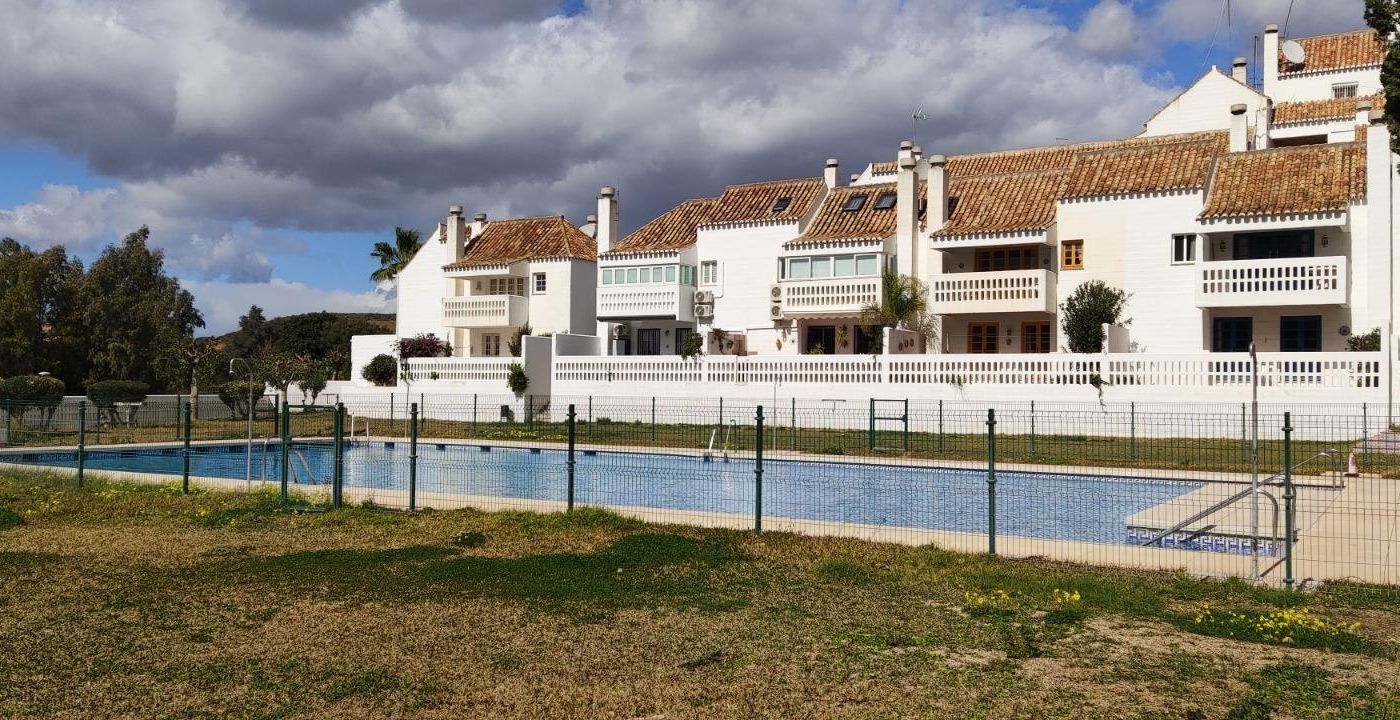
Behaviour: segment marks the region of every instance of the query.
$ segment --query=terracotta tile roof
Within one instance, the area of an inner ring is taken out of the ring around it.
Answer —
[[[1095,197],[1204,187],[1214,159],[1227,150],[1228,138],[1171,144],[1132,146],[1077,154],[1070,169],[1070,174],[1060,198]]]
[[[955,177],[1042,171],[1069,168],[1079,154],[1104,150],[1170,144],[1193,141],[1212,140],[1228,143],[1228,133],[1223,131],[1205,131],[1192,133],[1128,138],[1119,140],[1101,141],[1056,146],[1038,147],[949,156],[946,170]],[[895,162],[874,163],[875,172],[896,171]]]
[[[805,216],[824,186],[824,179],[810,178],[762,182],[727,186],[719,199],[709,224],[721,224],[764,221],[790,221],[799,220]],[[785,197],[791,199],[785,210],[777,212],[771,211],[776,201]]]
[[[894,207],[877,209],[877,200],[883,195],[896,193],[895,183],[883,183],[834,188],[826,197],[811,225],[802,236],[786,243],[787,248],[833,240],[857,240],[889,237],[895,233],[896,215]],[[860,210],[845,211],[846,203],[856,195],[865,195],[865,200]],[[916,190],[917,196],[922,196],[922,190]]]
[[[490,221],[480,235],[470,241],[463,259],[448,265],[449,270],[484,265],[507,264],[526,259],[553,257],[567,257],[586,260],[596,260],[596,243],[562,216],[546,216],[530,218]]]
[[[1364,146],[1356,143],[1334,143],[1227,154],[1218,159],[1204,210],[1200,217],[1204,219],[1344,211],[1350,201],[1364,197],[1366,190]]]
[[[631,233],[604,256],[634,252],[651,252],[681,249],[696,244],[698,226],[709,222],[718,204],[718,198],[704,198],[684,201]]]
[[[950,218],[937,235],[987,234],[1044,229],[1054,222],[1056,200],[1063,190],[1070,173],[1063,168],[1045,171],[952,178],[949,188],[950,202],[953,208]]]
[[[1278,103],[1274,109],[1273,121],[1275,125],[1298,123],[1312,123],[1355,118],[1358,101],[1371,99],[1373,108],[1384,108],[1384,94],[1379,94],[1352,98],[1339,98],[1314,101]]]
[[[1375,32],[1368,29],[1360,31],[1295,39],[1305,51],[1304,63],[1296,65],[1288,62],[1280,50],[1279,71],[1284,74],[1292,73],[1313,72],[1375,66],[1382,64],[1384,57],[1383,48]]]

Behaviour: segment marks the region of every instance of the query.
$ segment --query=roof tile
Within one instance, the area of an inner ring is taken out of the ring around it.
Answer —
[[[1302,64],[1289,63],[1280,51],[1279,67],[1281,74],[1329,71],[1381,65],[1384,59],[1384,50],[1374,30],[1366,30],[1296,39],[1303,48],[1306,55]]]
[[[806,233],[785,245],[792,247],[834,240],[854,240],[884,238],[895,234],[896,216],[895,207],[877,209],[877,200],[883,195],[896,193],[895,183],[883,183],[840,187],[833,189],[826,197]],[[865,199],[861,209],[852,211],[845,210],[846,203],[856,195],[864,195]]]
[[[1064,168],[1045,171],[976,176],[952,179],[948,191],[954,208],[948,221],[936,235],[989,234],[1044,229],[1054,222],[1056,200],[1062,191],[1070,172]]]
[[[1364,146],[1356,143],[1334,143],[1226,154],[1218,162],[1201,219],[1281,215],[1318,212],[1335,212],[1345,210],[1350,202],[1365,196],[1366,188]]]
[[[507,264],[527,259],[554,257],[566,257],[585,260],[596,260],[596,246],[593,240],[560,215],[530,218],[490,221],[480,235],[470,240],[463,259],[448,265],[449,270],[483,265]]]
[[[1278,103],[1275,107],[1272,121],[1275,125],[1288,124],[1314,123],[1337,120],[1351,119],[1355,117],[1359,101],[1371,99],[1373,108],[1384,108],[1384,95],[1379,93],[1369,96],[1328,99],[1314,101]]]
[[[708,224],[722,224],[763,221],[795,221],[805,217],[809,209],[824,187],[824,179],[817,177],[800,179],[771,181],[727,186],[718,201],[718,205]],[[785,197],[791,200],[784,210],[774,212],[772,208],[777,200]]]
[[[1204,187],[1214,158],[1227,150],[1227,138],[1161,145],[1147,145],[1112,149],[1078,154],[1070,170],[1070,176],[1060,199],[1090,197],[1196,188]]]
[[[718,204],[718,198],[689,199],[647,223],[626,237],[604,256],[635,252],[654,252],[680,249],[694,245],[697,239],[697,228],[710,221]]]

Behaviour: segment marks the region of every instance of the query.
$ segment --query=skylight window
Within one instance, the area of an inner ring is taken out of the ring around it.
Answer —
[[[771,209],[771,212],[776,213],[786,210],[790,205],[791,201],[791,197],[781,197],[776,199]]]
[[[883,192],[877,197],[875,209],[882,210],[892,209],[896,203],[896,193],[892,192]]]
[[[842,209],[847,212],[853,212],[861,210],[865,203],[867,196],[866,194],[859,194],[849,197]]]

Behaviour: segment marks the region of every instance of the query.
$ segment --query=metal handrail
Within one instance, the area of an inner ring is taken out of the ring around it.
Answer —
[[[1180,532],[1188,526],[1213,515],[1256,492],[1254,486],[1243,490],[1179,522],[1141,545],[1143,547],[1149,547],[1176,533]],[[1258,492],[1270,500],[1273,506],[1273,527],[1271,537],[1276,543],[1279,541],[1278,528],[1279,504],[1277,499],[1268,491],[1260,490]],[[1336,450],[1330,449],[1320,452],[1292,466],[1289,471],[1294,470],[1320,457],[1332,458]],[[1284,477],[1284,472],[1279,472],[1260,482],[1260,486],[1281,486],[1282,482],[1277,479]]]

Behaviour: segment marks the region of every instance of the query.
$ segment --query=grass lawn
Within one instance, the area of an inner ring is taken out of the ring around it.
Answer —
[[[597,511],[552,515],[458,511],[412,515],[360,508],[321,514],[287,513],[268,493],[179,492],[174,487],[97,483],[78,491],[69,479],[37,472],[0,475],[0,717],[282,718],[315,717],[691,718],[696,717],[851,718],[1400,718],[1400,614],[1397,591],[1343,587],[1299,595],[1162,574],[1129,574],[853,541],[646,525]]]

